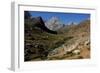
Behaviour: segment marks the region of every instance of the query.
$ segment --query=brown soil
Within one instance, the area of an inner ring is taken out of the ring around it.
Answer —
[[[90,50],[87,49],[89,48],[85,48],[81,50],[80,56],[82,56],[84,58],[90,58]]]

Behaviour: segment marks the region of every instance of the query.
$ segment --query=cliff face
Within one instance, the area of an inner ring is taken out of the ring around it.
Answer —
[[[42,18],[43,17],[35,17],[33,18],[24,20],[28,22],[24,22],[26,23],[26,30],[28,26],[30,28],[27,30],[31,30],[36,28],[41,30],[42,33],[42,31],[47,32],[53,34],[57,34],[57,32],[49,29],[49,28],[46,27],[44,22]]]

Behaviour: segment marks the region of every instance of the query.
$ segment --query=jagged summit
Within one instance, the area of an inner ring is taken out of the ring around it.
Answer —
[[[54,16],[55,17],[51,17],[47,22],[46,20],[45,24],[47,27],[48,28],[51,30],[54,30],[55,31],[61,28],[62,26],[63,28],[63,23],[61,22],[59,18]]]

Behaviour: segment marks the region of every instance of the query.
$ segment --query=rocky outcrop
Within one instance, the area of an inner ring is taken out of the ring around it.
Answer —
[[[72,59],[74,55],[76,58],[77,60],[80,55],[81,58],[85,57],[83,58],[86,58],[86,56],[82,55],[79,54],[83,51],[81,50],[87,49],[86,53],[88,50],[89,52],[90,46],[89,47],[90,43],[90,42],[87,38],[87,41],[85,37],[83,41],[83,39],[78,40],[80,39],[74,40],[74,39],[72,40],[77,42],[69,43],[71,42],[67,43],[69,45],[64,44],[61,46],[57,48],[54,49],[56,50],[54,50],[50,52],[49,51],[48,58],[49,59],[55,59],[56,58],[57,59],[62,58],[63,59],[67,58],[68,59]],[[78,57],[76,57],[76,56],[77,56]],[[89,57],[89,56],[88,55],[88,57]]]

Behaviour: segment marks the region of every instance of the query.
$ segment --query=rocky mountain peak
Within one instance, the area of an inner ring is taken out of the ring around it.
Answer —
[[[50,30],[54,30],[55,31],[61,28],[62,26],[63,28],[63,23],[61,22],[59,18],[54,16],[55,17],[51,17],[47,22],[46,20],[45,24]]]

